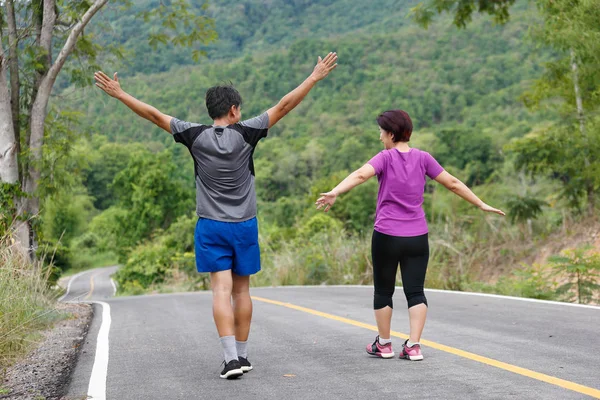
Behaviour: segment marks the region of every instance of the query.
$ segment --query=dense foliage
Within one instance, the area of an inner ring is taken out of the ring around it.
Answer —
[[[328,215],[318,214],[312,205],[318,194],[334,185],[381,150],[375,116],[388,109],[401,108],[410,113],[416,129],[411,144],[431,152],[448,170],[472,186],[486,201],[515,213],[509,221],[487,217],[440,187],[428,186],[425,205],[432,232],[432,261],[427,285],[457,289],[478,288],[472,281],[492,279],[508,273],[534,250],[535,241],[549,236],[566,222],[565,215],[587,203],[586,186],[594,173],[571,156],[577,151],[596,152],[571,134],[575,149],[559,138],[577,129],[573,109],[562,104],[561,113],[551,106],[567,91],[546,95],[542,81],[548,63],[560,63],[565,49],[554,47],[539,49],[528,33],[530,26],[540,23],[546,15],[523,2],[512,7],[509,24],[500,26],[477,16],[465,29],[456,30],[449,18],[442,18],[424,30],[405,17],[413,4],[385,1],[376,7],[357,0],[277,1],[244,1],[231,5],[215,0],[208,10],[215,19],[220,41],[205,49],[208,57],[195,64],[190,54],[173,48],[151,51],[137,36],[151,28],[146,24],[125,23],[130,15],[105,15],[128,51],[138,55],[122,63],[104,65],[105,72],[119,71],[123,89],[170,115],[195,122],[210,123],[203,102],[205,89],[217,83],[232,80],[244,98],[243,117],[251,117],[269,108],[307,76],[318,55],[337,50],[341,62],[337,70],[320,85],[258,145],[255,158],[261,239],[265,272],[255,278],[254,284],[331,283],[369,282],[370,259],[368,247],[378,183],[373,180],[342,197]],[[61,228],[68,247],[79,246],[91,252],[114,251],[124,266],[117,277],[122,288],[135,294],[166,281],[196,279],[190,287],[204,287],[205,281],[193,274],[192,241],[194,218],[193,164],[185,147],[174,144],[170,136],[132,114],[122,104],[92,88],[83,90],[65,89],[61,94],[61,104],[85,113],[78,128],[84,138],[72,157],[87,159],[75,172],[81,181],[65,192],[78,194],[78,201],[61,204],[60,192],[47,198],[47,236],[57,241]],[[522,292],[499,289],[505,293],[549,297],[550,288],[538,286],[531,273]],[[581,63],[588,93],[598,89],[592,69]],[[72,216],[55,217],[63,205],[85,220]],[[587,140],[598,131],[590,116]],[[561,166],[552,160],[569,156],[574,162]],[[142,1],[133,5],[139,11],[157,2]],[[540,106],[532,111],[522,102],[524,92],[529,106]],[[66,229],[67,217],[77,229]],[[108,33],[98,40],[114,41]]]

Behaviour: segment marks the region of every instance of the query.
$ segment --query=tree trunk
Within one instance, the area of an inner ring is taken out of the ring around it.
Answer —
[[[18,37],[15,14],[14,4],[14,0],[9,0],[6,2],[7,10],[8,36],[10,77],[11,97],[11,103],[13,127],[15,136],[16,148],[17,155],[21,153],[20,144],[20,82],[18,60]]]
[[[12,118],[12,113],[8,88],[8,83],[6,77],[6,60],[0,54],[0,182],[13,184],[18,182],[19,174],[18,168],[17,147]]]
[[[19,184],[18,150],[13,123],[8,84],[6,77],[6,72],[7,60],[0,55],[0,183]],[[29,230],[27,224],[22,222],[17,222],[14,228],[18,242],[21,243],[21,249],[25,254],[29,246]],[[20,201],[17,201],[17,216],[21,213]],[[1,51],[2,35],[0,29],[0,49]]]
[[[590,164],[587,152],[589,148],[588,138],[586,134],[585,125],[585,117],[582,98],[578,80],[579,80],[579,76],[577,58],[574,50],[572,48],[570,52],[571,58],[571,67],[573,74],[573,80],[577,112],[577,117],[579,121],[580,132],[584,141],[584,159],[586,170]],[[595,194],[594,185],[591,179],[587,178],[586,181],[586,188],[588,207],[588,214],[593,216],[595,208]]]

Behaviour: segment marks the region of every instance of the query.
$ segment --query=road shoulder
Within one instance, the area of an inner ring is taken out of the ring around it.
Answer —
[[[43,333],[44,338],[40,345],[25,358],[8,369],[2,380],[2,387],[11,392],[0,397],[4,399],[36,399],[43,398],[49,400],[65,399],[64,395],[66,391],[80,351],[81,346],[87,334],[92,318],[92,307],[87,304],[60,304],[56,305],[58,311],[68,314],[70,316],[57,323],[50,329]]]

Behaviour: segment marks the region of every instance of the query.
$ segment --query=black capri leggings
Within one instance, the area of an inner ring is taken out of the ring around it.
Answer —
[[[394,293],[398,263],[400,266],[403,288],[409,308],[423,303],[427,306],[427,300],[424,294],[424,284],[429,256],[428,234],[412,237],[400,237],[387,235],[374,230],[372,241],[372,251],[374,286],[374,309],[378,310],[388,306],[393,308],[392,297]]]

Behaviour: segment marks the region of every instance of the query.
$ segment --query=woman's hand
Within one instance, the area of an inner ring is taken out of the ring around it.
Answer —
[[[331,207],[335,202],[337,198],[337,194],[334,190],[329,192],[319,194],[321,196],[316,202],[317,209],[320,209],[325,206],[324,212],[328,212]]]
[[[498,209],[494,208],[490,206],[485,203],[482,203],[479,208],[483,211],[485,212],[489,212],[498,214],[502,216],[505,216],[505,213],[502,211]]]

